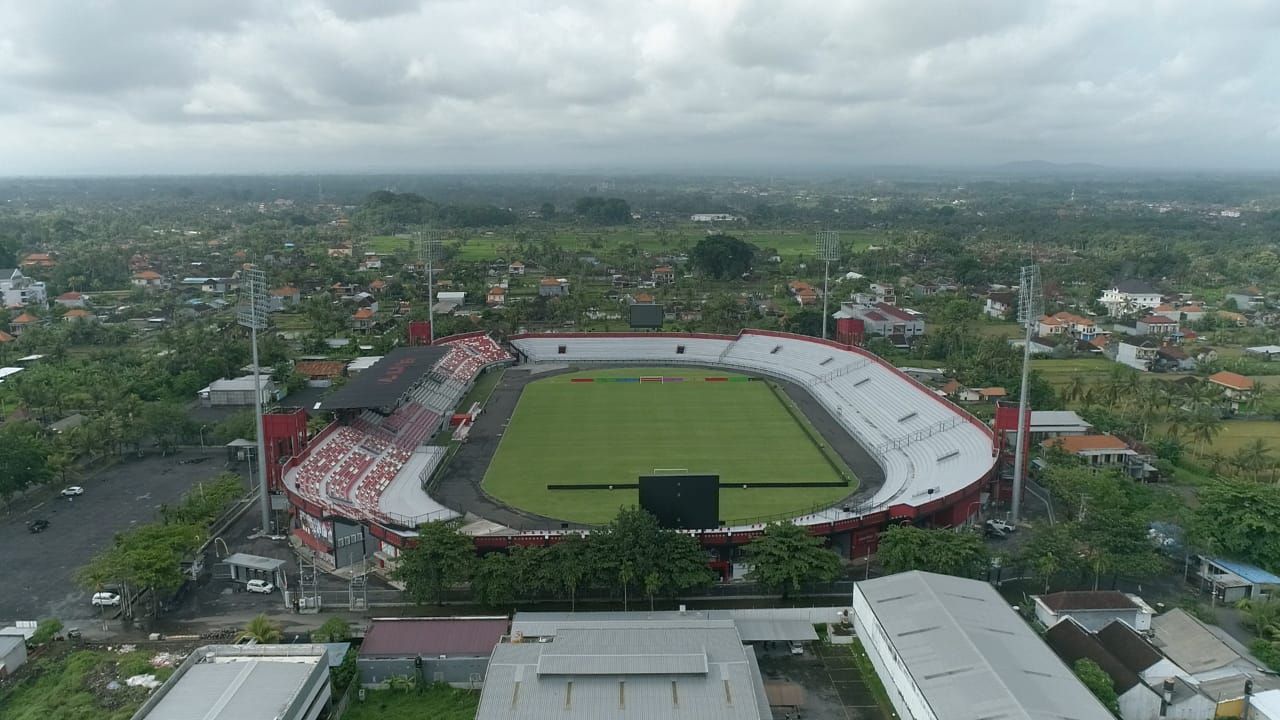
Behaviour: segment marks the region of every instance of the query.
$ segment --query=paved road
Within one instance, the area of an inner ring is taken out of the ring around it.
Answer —
[[[89,602],[89,594],[74,583],[75,572],[99,550],[109,545],[117,533],[156,519],[161,504],[175,505],[192,484],[223,472],[221,449],[201,464],[179,464],[180,460],[202,457],[200,451],[185,451],[169,457],[131,458],[79,481],[87,492],[74,500],[58,498],[56,485],[10,509],[0,517],[0,564],[4,579],[0,584],[0,621],[57,617],[65,622],[95,618],[97,614]],[[46,518],[51,526],[42,534],[29,534],[25,523],[34,518]]]

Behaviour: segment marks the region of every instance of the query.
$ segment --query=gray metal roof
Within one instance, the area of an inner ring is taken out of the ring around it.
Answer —
[[[518,720],[553,717],[568,720],[622,718],[696,718],[700,720],[762,719],[771,717],[752,650],[744,645],[730,622],[686,619],[683,627],[640,627],[562,628],[550,643],[502,643],[496,647],[486,673],[477,720]]]
[[[623,627],[656,630],[686,627],[693,621],[701,623],[703,627],[736,627],[742,640],[746,642],[777,641],[811,641],[819,639],[812,624],[802,620],[762,617],[757,614],[750,617],[740,617],[732,610],[691,610],[683,612],[677,611],[631,612],[606,611],[596,612],[517,612],[512,622],[511,631],[530,638],[556,636],[559,631],[568,628],[606,628]]]
[[[287,715],[292,705],[328,671],[326,648],[322,645],[208,646],[198,649],[134,716],[135,720],[275,720]]]
[[[227,564],[250,568],[264,572],[275,572],[286,564],[285,560],[276,559],[244,553],[233,553],[222,561]]]
[[[982,718],[1054,718],[1058,720],[1109,720],[1113,717],[988,583],[915,571],[858,583],[855,587],[855,609],[861,594],[893,649],[898,662],[904,666],[939,720],[974,720]]]
[[[1180,608],[1155,616],[1152,620],[1153,644],[1171,660],[1184,670],[1194,676],[1233,666],[1244,672],[1257,666],[1213,633],[1198,620]]]

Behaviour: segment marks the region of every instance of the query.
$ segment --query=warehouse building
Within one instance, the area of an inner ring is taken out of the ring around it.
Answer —
[[[1112,715],[1012,609],[988,583],[961,578],[915,571],[858,583],[853,594],[854,626],[899,715],[905,720],[980,720],[986,718],[1057,718],[1067,720],[1112,720]]]
[[[133,720],[314,720],[327,712],[330,698],[328,649],[322,644],[273,645],[210,645],[196,649],[133,716]]]

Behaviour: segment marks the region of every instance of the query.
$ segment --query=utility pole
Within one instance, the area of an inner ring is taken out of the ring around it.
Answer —
[[[1029,392],[1029,376],[1031,353],[1031,343],[1042,306],[1039,268],[1035,264],[1022,267],[1019,289],[1019,301],[1018,314],[1024,330],[1024,348],[1017,426],[1014,473],[1011,506],[1011,523],[1018,523],[1020,516],[1026,459],[1026,436],[1029,414],[1028,402]]]
[[[261,371],[257,340],[258,330],[266,328],[267,316],[267,292],[264,271],[255,265],[244,271],[241,304],[238,310],[238,324],[249,328],[251,333],[251,346],[254,382],[254,400],[257,465],[259,481],[262,534],[269,534],[272,530],[270,500],[266,468],[264,423],[263,418]]]
[[[840,256],[839,234],[835,231],[824,230],[816,232],[815,239],[815,251],[818,258],[824,261],[823,307],[822,314],[822,339],[827,340],[828,310],[829,267],[832,260],[839,260]]]

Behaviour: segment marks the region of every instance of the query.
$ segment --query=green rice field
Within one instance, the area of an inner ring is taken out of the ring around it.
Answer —
[[[484,491],[507,504],[546,516],[581,523],[607,523],[619,508],[638,504],[637,490],[547,490],[547,484],[594,484],[631,483],[657,469],[681,469],[694,474],[719,474],[722,482],[829,482],[849,479],[848,485],[838,487],[754,488],[721,488],[720,517],[729,522],[804,511],[818,504],[834,504],[857,489],[853,475],[832,451],[823,449],[804,417],[788,409],[768,383],[721,372],[665,368],[610,368],[556,376],[530,383],[524,390],[483,482]],[[615,382],[613,378],[682,377],[682,382]],[[727,377],[730,382],[706,382],[705,377]],[[588,377],[595,382],[573,382]]]

